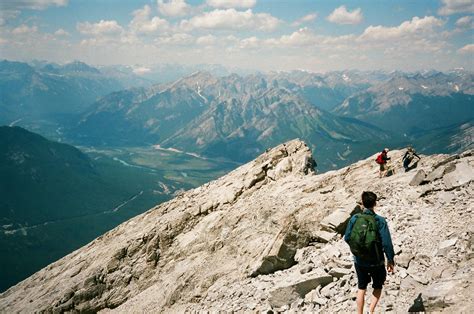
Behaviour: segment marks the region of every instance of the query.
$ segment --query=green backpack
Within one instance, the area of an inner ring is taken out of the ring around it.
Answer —
[[[356,218],[350,235],[349,244],[351,252],[356,256],[364,260],[371,261],[380,261],[379,238],[377,224],[374,215],[362,213],[363,214],[356,214]]]

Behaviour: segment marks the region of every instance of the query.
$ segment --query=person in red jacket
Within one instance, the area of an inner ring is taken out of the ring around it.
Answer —
[[[379,177],[381,178],[385,176],[386,176],[388,169],[387,161],[391,159],[387,154],[388,154],[389,149],[387,148],[385,148],[377,158],[376,161],[380,166],[379,173]]]

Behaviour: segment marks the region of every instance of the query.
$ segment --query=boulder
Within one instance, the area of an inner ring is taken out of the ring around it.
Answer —
[[[405,269],[402,269],[397,272],[400,278],[404,279],[405,278],[409,275],[408,274]]]
[[[412,179],[409,184],[409,185],[413,186],[417,186],[421,184],[425,181],[426,175],[424,171],[425,170],[419,170]]]
[[[445,168],[445,167],[440,166],[432,171],[426,176],[425,180],[429,182],[437,180],[442,178],[444,174]]]
[[[330,242],[335,237],[337,233],[333,232],[323,231],[325,230],[318,230],[314,235],[314,237],[317,242],[326,243]]]
[[[275,179],[277,179],[281,177],[284,177],[286,174],[287,173],[292,171],[292,165],[291,161],[289,157],[287,157],[280,161],[275,168]]]
[[[334,277],[339,278],[343,277],[346,275],[352,274],[350,273],[352,272],[351,270],[346,268],[341,268],[338,267],[331,269],[329,272],[330,275]]]
[[[453,238],[453,239],[446,240],[441,242],[438,249],[437,255],[446,255],[455,245],[458,239],[457,238]]]
[[[338,209],[336,210],[328,216],[323,219],[320,224],[324,228],[328,230],[332,230],[337,232],[340,234],[344,234],[347,224],[351,216],[362,211],[361,207],[358,204],[354,209],[350,210],[346,209]]]
[[[351,269],[353,265],[353,261],[349,261],[338,259],[336,259],[335,262],[339,267],[342,267],[347,269]]]
[[[396,264],[406,269],[409,267],[410,261],[415,257],[411,254],[407,253],[403,253],[396,257]]]
[[[433,166],[435,169],[441,166],[451,162],[455,160],[460,158],[460,156],[458,155],[453,155],[449,157],[438,163]]]
[[[300,269],[300,273],[303,274],[311,272],[313,270],[313,266],[312,265],[308,265]]]
[[[445,308],[454,303],[453,295],[455,297],[456,291],[460,288],[460,284],[459,280],[445,280],[430,285],[422,292],[422,296],[424,296],[424,304],[427,311],[430,312],[441,310]]]
[[[298,293],[294,288],[293,286],[286,286],[288,287],[284,287],[278,288],[270,292],[270,297],[269,295],[268,301],[272,307],[273,308],[280,308],[284,306],[292,303],[300,299],[301,297]]]
[[[466,162],[460,162],[455,165],[454,171],[444,175],[443,180],[447,189],[450,190],[474,180],[474,169]]]
[[[319,285],[324,286],[332,282],[332,277],[327,275],[316,275],[303,280],[298,282],[291,285],[286,286],[277,288],[270,292],[270,296],[268,300],[271,306],[275,308],[279,308],[304,298],[311,290],[316,289]]]
[[[452,192],[444,191],[440,191],[438,194],[438,199],[440,202],[441,203],[450,203],[455,197],[455,196]]]
[[[337,291],[335,288],[337,284],[337,282],[331,282],[326,286],[321,289],[320,294],[325,297],[329,299],[333,298],[335,295]]]
[[[258,264],[254,271],[251,273],[251,277],[255,277],[259,275],[269,274],[279,270],[286,269],[296,264],[295,255],[298,249],[304,247],[309,243],[310,237],[309,233],[299,230],[297,226],[293,225],[281,232],[277,235],[275,240],[271,243],[264,252],[262,260]]]
[[[320,297],[317,292],[317,289],[315,289],[311,291],[305,296],[304,301],[308,303],[310,302],[315,303],[320,305],[324,305],[327,303],[327,299],[323,298]]]

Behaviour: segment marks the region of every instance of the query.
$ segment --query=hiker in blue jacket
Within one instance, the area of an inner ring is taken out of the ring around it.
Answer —
[[[364,207],[363,214],[371,215],[375,218],[375,222],[377,229],[378,240],[375,244],[375,248],[374,252],[366,252],[370,257],[370,259],[365,259],[354,255],[354,264],[358,280],[357,307],[358,313],[363,313],[365,295],[368,284],[372,280],[372,286],[374,290],[370,307],[370,313],[373,313],[378,302],[381,296],[382,288],[386,278],[385,262],[384,253],[387,259],[387,263],[386,268],[389,273],[393,273],[394,269],[394,251],[388,226],[385,218],[375,214],[374,209],[376,205],[377,197],[375,193],[366,191],[362,193],[362,202]],[[344,238],[347,243],[350,243],[352,231],[355,223],[359,216],[354,214],[351,218],[347,227]],[[377,254],[379,252],[382,254]]]

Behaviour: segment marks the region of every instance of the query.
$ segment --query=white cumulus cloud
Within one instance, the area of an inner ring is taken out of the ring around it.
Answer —
[[[158,6],[158,9],[160,13],[166,16],[177,17],[187,15],[190,9],[190,6],[183,0],[172,0],[166,1],[162,0],[158,0],[157,2]]]
[[[241,49],[256,48],[260,46],[260,41],[257,37],[253,36],[251,37],[245,38],[240,41],[240,45],[239,46]]]
[[[333,36],[335,37],[330,36],[316,35],[310,28],[304,27],[288,35],[283,35],[279,38],[273,38],[265,40],[265,44],[275,47],[316,47],[326,49],[326,48],[337,49],[343,46],[346,46],[354,43],[355,35]]]
[[[196,43],[199,45],[203,45],[207,46],[215,44],[217,39],[214,35],[210,35],[210,34],[208,35],[199,37],[196,39]]]
[[[151,14],[151,10],[150,6],[146,5],[141,9],[135,10],[132,14],[133,18],[129,25],[130,29],[138,33],[153,33],[159,30],[168,29],[169,25],[168,21],[157,16],[150,18]]]
[[[61,28],[57,30],[54,33],[54,35],[59,36],[69,36],[70,34],[66,31],[63,29]]]
[[[231,30],[244,29],[253,29],[263,31],[270,31],[276,29],[281,22],[280,20],[267,13],[260,13],[254,14],[251,9],[244,11],[238,11],[234,9],[219,10],[217,9],[191,18],[192,19],[181,21],[180,25],[184,30],[203,29],[227,29]]]
[[[460,13],[474,13],[474,1],[470,0],[442,0],[443,6],[438,10],[438,14],[443,15],[450,15]]]
[[[297,31],[296,31],[289,35],[284,35],[280,37],[276,43],[278,46],[278,44],[290,46],[300,46],[313,45],[316,41],[317,40],[315,35],[307,28],[302,28]]]
[[[469,44],[467,45],[466,45],[458,50],[458,53],[463,54],[474,54],[474,44]]]
[[[37,26],[34,26],[30,27],[25,24],[23,24],[15,28],[11,31],[13,35],[28,34],[37,32],[38,29]]]
[[[474,28],[473,17],[471,16],[465,16],[458,19],[455,24],[457,27],[464,28]]]
[[[1,6],[2,10],[16,10],[27,9],[42,10],[50,6],[65,6],[68,4],[68,0],[20,0],[8,1],[3,0]]]
[[[2,26],[6,24],[8,20],[11,20],[17,17],[20,13],[20,11],[16,10],[7,10],[1,9],[0,12],[0,26]]]
[[[335,9],[327,18],[327,20],[333,23],[342,24],[358,24],[363,21],[363,17],[361,9],[359,8],[356,9],[351,12],[347,10],[347,9],[344,5]]]
[[[314,21],[317,17],[317,13],[312,13],[304,16],[292,23],[292,26],[298,26],[302,24]]]
[[[176,33],[169,36],[163,36],[156,38],[154,42],[159,45],[189,45],[193,43],[194,41],[194,37],[188,34],[184,33]]]
[[[76,27],[78,31],[82,34],[87,35],[112,35],[121,33],[124,29],[114,20],[101,20],[97,23],[93,23],[85,22],[78,23]]]
[[[436,28],[444,25],[444,21],[435,17],[431,16],[426,16],[422,18],[417,17],[413,17],[412,20],[403,22],[403,23],[396,27],[374,26],[370,26],[366,28],[364,32],[359,38],[360,40],[369,41],[376,41],[391,40],[405,38],[410,35],[419,37],[420,36],[424,36],[427,34],[434,34]]]
[[[207,0],[206,3],[210,6],[217,8],[251,8],[255,6],[256,2],[256,0]]]

